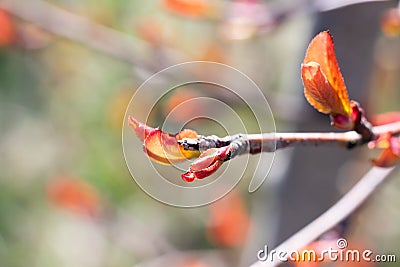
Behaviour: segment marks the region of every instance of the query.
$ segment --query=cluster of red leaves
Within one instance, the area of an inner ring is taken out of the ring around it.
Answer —
[[[349,100],[347,90],[336,58],[332,36],[326,31],[318,34],[311,42],[307,50],[305,58],[301,67],[301,71],[304,88],[304,93],[307,100],[314,108],[323,113],[330,115],[332,125],[338,128],[349,130],[353,130],[357,121],[360,116],[360,111],[358,103]],[[383,150],[379,157],[372,161],[376,166],[385,167],[392,166],[398,162],[400,155],[400,142],[398,137],[393,137],[390,133],[385,135],[380,136],[378,140],[369,143],[369,148],[378,148]],[[400,120],[400,113],[390,113],[376,118],[380,124],[388,123]]]
[[[76,178],[66,177],[59,177],[54,179],[50,180],[47,186],[47,196],[51,203],[56,205],[61,208],[65,209],[81,214],[85,215],[94,216],[98,214],[100,210],[101,206],[100,198],[96,190],[93,186],[86,182],[82,180]]]

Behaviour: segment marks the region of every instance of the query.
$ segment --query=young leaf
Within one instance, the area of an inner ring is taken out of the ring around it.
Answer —
[[[334,125],[340,128],[349,129],[353,127],[351,119],[351,109],[350,102],[344,80],[339,68],[334,49],[334,45],[332,37],[328,31],[324,31],[315,36],[308,47],[305,58],[301,67],[301,71],[305,97],[310,104],[319,111],[323,113],[329,114],[334,118],[339,115],[338,122]]]
[[[378,138],[378,140],[370,142],[368,145],[369,148],[376,148],[383,149],[381,153],[377,159],[373,159],[372,162],[375,166],[382,167],[390,167],[395,165],[399,162],[400,158],[400,140],[398,137],[394,137],[391,133],[386,133]]]
[[[175,135],[165,132],[164,132],[157,128],[153,128],[135,119],[131,116],[128,116],[128,123],[133,129],[140,140],[144,142],[144,150],[147,156],[154,161],[163,164],[169,165],[173,163],[181,162],[191,158],[198,157],[200,153],[197,151],[185,150],[178,145],[178,140],[185,138],[196,138],[198,137],[196,132],[192,130],[186,129]]]
[[[187,182],[191,182],[197,179],[202,179],[211,175],[221,166],[224,161],[228,159],[232,150],[232,146],[227,146],[219,148],[212,148],[207,150],[200,155],[199,158],[194,161],[191,165],[189,171],[181,175],[182,179]]]
[[[144,148],[145,152],[149,158],[156,162],[163,164],[169,165],[175,163],[184,161],[191,158],[198,157],[200,153],[197,151],[185,150],[179,146],[177,141],[186,138],[197,138],[197,133],[192,130],[186,129],[175,135],[168,133],[162,131],[158,129],[155,129],[148,135],[144,142]]]
[[[392,149],[384,149],[378,157],[377,159],[372,159],[372,163],[376,166],[381,167],[390,167],[396,165],[399,161],[400,160],[400,156],[399,154],[395,154]]]
[[[335,88],[334,89],[324,73],[321,69],[321,65],[315,62],[310,62],[302,65],[302,77],[305,88],[304,95],[305,93],[306,98],[311,105],[319,111],[323,113],[330,114],[334,113],[337,114],[341,114],[347,117],[348,112],[343,104],[341,99]]]

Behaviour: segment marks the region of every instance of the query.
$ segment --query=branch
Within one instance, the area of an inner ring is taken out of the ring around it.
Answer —
[[[247,134],[249,135],[240,134],[221,138],[216,136],[201,136],[196,139],[185,138],[177,141],[185,150],[200,151],[204,151],[211,148],[218,148],[226,146],[235,141],[238,145],[242,144],[249,147],[248,149],[242,149],[234,156],[246,153],[256,154],[263,152],[274,152],[275,150],[296,145],[307,146],[330,145],[337,145],[349,148],[365,144],[365,142],[360,134],[354,131],[350,131],[346,132],[338,133],[333,132],[327,133],[277,133],[255,134]],[[395,135],[400,135],[400,121],[379,126],[372,127],[373,136],[372,140],[376,140],[382,135],[389,132]]]
[[[365,174],[357,184],[333,206],[305,227],[278,246],[274,250],[278,252],[286,252],[300,249],[305,246],[342,221],[352,213],[366,201],[369,196],[376,191],[378,187],[389,175],[395,168],[394,167],[386,168],[373,167],[369,172]],[[273,260],[269,256],[270,261],[263,262],[259,261],[251,265],[251,267],[257,267],[266,266],[273,267],[281,264],[281,263],[276,256]]]

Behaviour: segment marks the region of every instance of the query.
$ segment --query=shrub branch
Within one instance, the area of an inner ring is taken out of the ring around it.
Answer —
[[[185,150],[200,151],[202,152],[211,148],[219,148],[229,145],[233,142],[240,147],[246,147],[242,149],[238,149],[238,153],[233,155],[228,159],[231,159],[235,156],[247,153],[256,154],[263,152],[273,152],[279,149],[294,146],[308,146],[331,145],[338,145],[349,149],[366,143],[365,138],[360,134],[355,131],[348,131],[346,132],[322,132],[318,133],[314,132],[294,133],[275,133],[253,134],[239,134],[231,136],[221,137],[223,138],[214,135],[210,136],[200,136],[196,139],[185,138],[177,141]],[[376,140],[383,134],[390,132],[394,135],[400,135],[400,122],[391,123],[379,126],[375,126],[371,128],[373,134],[370,140]]]

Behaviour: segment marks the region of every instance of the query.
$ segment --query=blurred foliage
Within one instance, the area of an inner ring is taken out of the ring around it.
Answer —
[[[121,128],[125,109],[133,93],[148,75],[145,71],[136,71],[132,66],[92,50],[84,45],[46,33],[36,26],[0,11],[0,189],[0,266],[94,266],[129,266],[142,261],[151,261],[167,253],[202,250],[211,253],[191,255],[188,259],[179,254],[175,257],[184,263],[169,266],[234,266],[240,259],[239,249],[245,245],[246,237],[241,235],[251,224],[251,207],[243,190],[247,185],[240,185],[234,202],[240,207],[228,205],[204,207],[192,210],[178,209],[164,205],[147,196],[133,181],[125,165],[121,147]],[[205,17],[195,17],[173,13],[181,1],[75,0],[53,0],[49,2],[125,33],[146,46],[137,52],[149,62],[157,62],[160,51],[169,47],[193,59],[223,62],[238,68],[255,80],[270,100],[280,128],[290,128],[291,116],[304,101],[298,88],[299,80],[299,67],[312,20],[307,15],[296,15],[272,34],[256,36],[237,42],[224,38],[218,20],[212,12]],[[376,249],[387,241],[386,252],[400,247],[398,227],[400,216],[396,204],[400,199],[399,182],[393,181],[393,187],[387,187],[380,193],[383,197],[374,202],[372,210],[384,210],[376,216],[366,214],[362,224],[367,228],[360,235],[371,234],[370,240],[380,239]],[[376,110],[385,109],[388,99],[392,99],[390,107],[398,110],[399,67],[398,63],[399,39],[387,40],[382,36],[378,43],[376,68],[372,77],[373,95],[378,89],[383,92],[378,101],[383,103]],[[194,89],[190,91],[175,91],[164,103],[155,120],[161,121],[166,112],[189,97],[199,93]],[[81,181],[66,189],[48,189],[60,178]],[[254,127],[252,117],[247,107],[238,106],[234,109],[248,117],[249,128]],[[69,207],[82,204],[96,210],[88,215]],[[223,130],[218,124],[204,130],[204,135]],[[383,217],[392,218],[377,231]],[[379,61],[383,57],[387,58],[392,65]],[[231,239],[229,235],[235,235],[236,231],[242,233]]]

